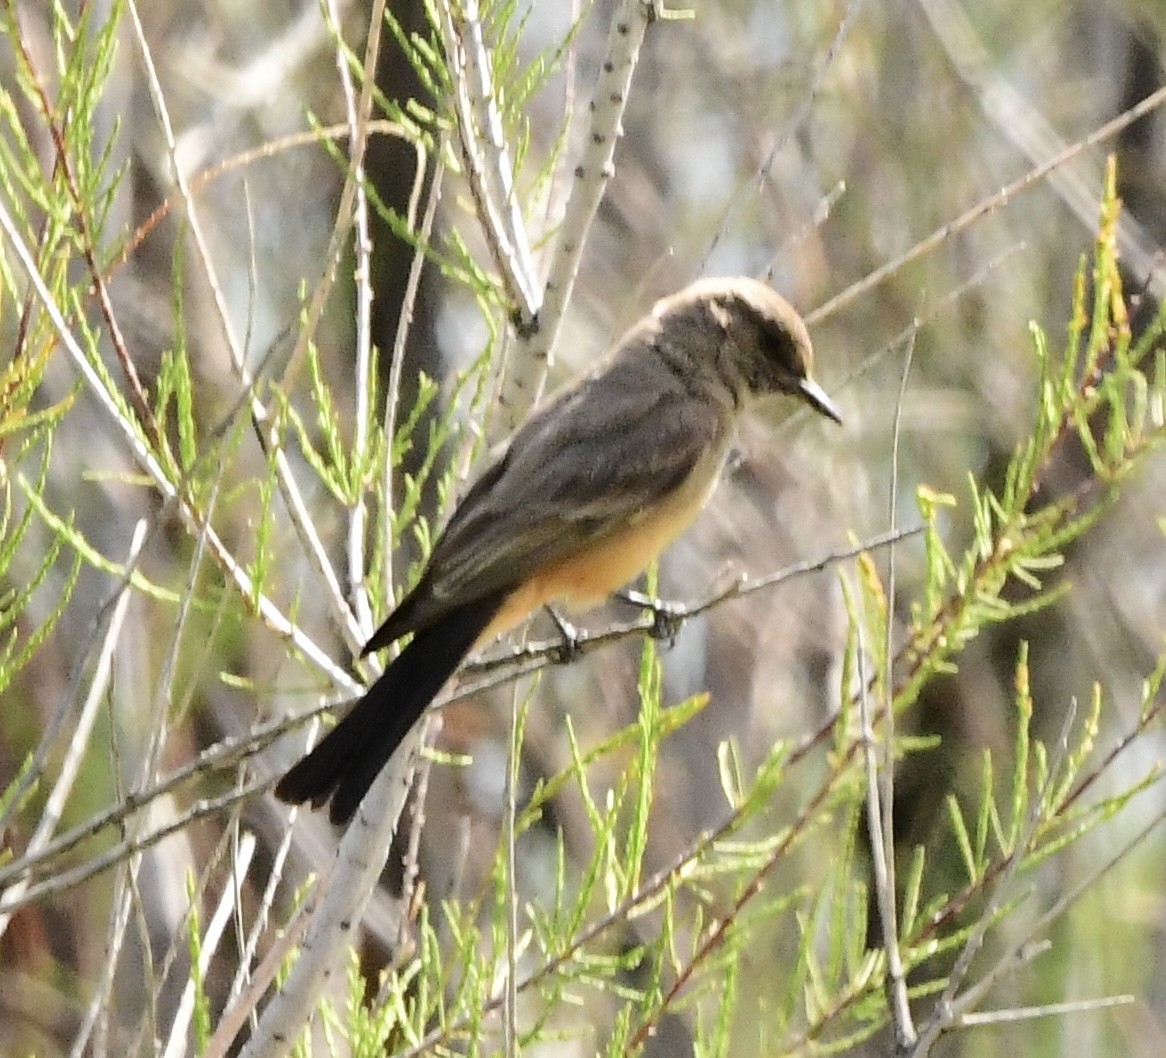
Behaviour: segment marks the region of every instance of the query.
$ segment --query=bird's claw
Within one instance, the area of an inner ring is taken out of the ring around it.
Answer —
[[[649,612],[652,616],[652,624],[648,631],[649,636],[657,641],[674,643],[690,613],[684,604],[656,598],[635,590],[628,589],[618,594],[625,601]]]
[[[580,638],[577,628],[551,607],[547,605],[546,610],[559,631],[560,639],[558,644],[550,649],[548,656],[553,664],[564,665],[572,663],[581,653],[581,645]]]

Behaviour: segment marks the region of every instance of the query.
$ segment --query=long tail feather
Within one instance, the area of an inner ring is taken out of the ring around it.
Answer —
[[[504,596],[498,595],[462,607],[438,623],[418,633],[350,711],[305,757],[286,773],[275,789],[276,797],[295,805],[310,800],[315,808],[331,800],[329,817],[335,823],[347,823],[383,767],[502,606]]]

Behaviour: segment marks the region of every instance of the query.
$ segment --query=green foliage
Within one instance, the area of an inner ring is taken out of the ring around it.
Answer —
[[[36,593],[42,589],[57,564],[62,546],[59,538],[53,539],[41,554],[25,555],[36,539],[33,521],[35,509],[29,506],[18,512],[14,502],[13,489],[16,484],[36,495],[45,488],[49,472],[51,448],[51,423],[46,419],[28,429],[24,435],[8,442],[9,451],[15,449],[13,465],[18,466],[39,458],[36,478],[29,483],[21,470],[18,482],[11,481],[6,463],[0,463],[0,582],[5,585],[0,602],[0,693],[4,692],[31,661],[64,613],[81,568],[81,556],[75,557],[58,592],[58,597],[38,627],[30,631],[20,628],[21,617],[27,612]],[[65,410],[60,408],[55,413],[58,417]],[[13,576],[19,569],[24,576]],[[24,564],[31,560],[31,569]]]
[[[186,893],[190,912],[187,922],[188,950],[191,969],[191,983],[194,989],[193,1002],[194,1011],[192,1021],[195,1039],[196,1053],[202,1053],[206,1048],[212,1029],[212,1013],[204,976],[200,967],[203,953],[199,904],[196,898],[199,886],[193,874],[188,873],[186,881]]]
[[[71,554],[60,569],[68,547],[63,533],[46,532],[37,515],[43,508],[26,500],[50,493],[54,433],[74,410],[75,390],[49,402],[40,390],[57,348],[53,325],[32,292],[16,256],[6,250],[0,254],[0,322],[5,338],[5,359],[0,365],[0,696],[11,689],[50,636],[67,608],[84,561],[82,554]],[[0,93],[0,203],[51,297],[74,319],[84,299],[84,281],[70,275],[70,262],[94,250],[74,220],[74,210],[83,208],[86,221],[100,226],[108,206],[108,193],[118,180],[108,165],[108,143],[99,151],[92,150],[93,116],[111,60],[114,29],[108,25],[89,35],[87,27],[61,22],[65,43],[75,32],[87,37],[83,46],[62,48],[53,54],[63,78],[62,90],[51,103],[25,62],[27,54],[17,50],[12,84]],[[71,116],[56,145],[67,161],[46,175],[31,141],[21,107],[42,111],[50,106]],[[20,38],[15,14],[9,9],[0,23],[0,32],[10,45]],[[7,789],[13,791],[25,780],[23,772]]]
[[[591,855],[573,869],[560,839],[552,902],[522,909],[520,996],[536,990],[540,1014],[524,1032],[524,1044],[578,1034],[600,1053],[636,1053],[667,1011],[694,1010],[698,1053],[726,1054],[749,1019],[762,1016],[767,1054],[843,1054],[887,1026],[884,954],[867,947],[870,889],[857,836],[863,829],[860,737],[853,702],[833,722],[833,748],[824,762],[810,744],[777,747],[754,774],[746,774],[732,744],[722,747],[720,762],[727,821],[663,871],[649,877],[642,868],[652,814],[653,776],[668,733],[704,705],[701,699],[664,709],[654,650],[642,653],[639,721],[587,753],[571,738],[572,766],[537,786],[515,822],[520,841],[559,790],[574,784],[588,820]],[[1115,208],[1111,183],[1092,269],[1092,304],[1082,270],[1068,347],[1058,360],[1037,328],[1032,329],[1038,384],[1033,435],[1019,445],[998,489],[972,480],[966,501],[973,533],[963,553],[951,553],[939,525],[961,509],[954,498],[920,488],[926,574],[902,648],[876,666],[863,693],[904,715],[928,681],[958,665],[962,648],[985,627],[1044,608],[1072,586],[1049,581],[1067,546],[1097,525],[1124,480],[1162,440],[1163,381],[1157,359],[1149,355],[1158,327],[1135,343],[1129,334],[1113,250]],[[1100,759],[1095,751],[1103,697],[1098,687],[1082,720],[1051,747],[1035,738],[1027,650],[1021,650],[1014,675],[1015,745],[1005,769],[986,751],[974,802],[948,794],[948,826],[961,858],[964,880],[955,892],[931,887],[928,850],[914,848],[900,880],[900,947],[919,1011],[943,992],[955,956],[985,930],[1006,945],[1028,901],[1022,880],[1121,811],[1159,775],[1156,767],[1118,782],[1119,792],[1090,800],[1084,794],[1115,766],[1116,752]],[[480,904],[442,904],[444,945],[427,917],[418,922],[421,954],[389,977],[398,1037],[411,1054],[455,1045],[476,1053],[493,1037],[505,940],[497,911],[510,897],[501,850],[495,865],[491,934],[482,934]],[[859,593],[847,592],[852,623],[843,685],[858,685],[860,643],[883,644],[890,607],[876,563],[867,555],[857,562]],[[1067,496],[1042,500],[1043,473],[1056,447],[1077,439],[1090,454],[1091,483]],[[761,997],[741,973],[762,940],[793,948],[774,987]],[[814,886],[781,884],[801,848],[831,848],[818,862]],[[586,1006],[601,994],[615,1007],[602,1033],[565,1015],[567,1002]],[[1146,685],[1138,732],[1158,720],[1165,656]],[[897,755],[940,751],[934,739],[902,737]],[[595,787],[595,764],[618,759],[613,784]],[[771,820],[775,803],[800,804],[792,818]]]
[[[1032,437],[1017,448],[998,494],[970,477],[968,503],[974,533],[972,545],[958,558],[948,552],[938,531],[937,509],[954,501],[921,488],[918,503],[927,524],[927,573],[922,600],[913,605],[911,635],[899,658],[910,672],[895,700],[899,709],[913,703],[924,683],[985,626],[1042,610],[1071,588],[1065,582],[1044,587],[1048,574],[1062,566],[1064,549],[1093,527],[1119,495],[1118,485],[1166,436],[1162,413],[1163,374],[1156,345],[1162,332],[1162,316],[1134,342],[1130,333],[1115,251],[1116,199],[1114,170],[1111,164],[1092,272],[1093,306],[1087,310],[1085,264],[1078,271],[1069,341],[1059,364],[1051,356],[1046,339],[1035,325],[1031,327],[1039,380]],[[1041,500],[1043,478],[1055,449],[1077,439],[1090,460],[1094,474],[1077,489],[1048,503]],[[1018,598],[1005,598],[1005,586],[1028,589]],[[1153,377],[1142,366],[1153,354]]]
[[[842,1054],[887,1027],[887,954],[872,943],[872,885],[864,846],[863,696],[878,736],[890,715],[907,722],[924,688],[960,665],[963,648],[985,629],[1041,611],[1074,589],[1060,574],[1067,550],[1093,530],[1166,435],[1166,357],[1161,348],[1163,317],[1134,337],[1116,261],[1117,199],[1111,166],[1094,257],[1079,267],[1065,349],[1032,325],[1033,425],[997,482],[971,479],[960,498],[923,485],[915,494],[923,523],[923,581],[909,602],[906,630],[893,626],[896,605],[874,555],[863,555],[843,581],[849,620],[837,713],[816,733],[751,754],[730,741],[717,749],[724,821],[659,867],[648,856],[669,737],[707,707],[706,695],[666,702],[655,645],[646,641],[640,657],[638,719],[590,748],[567,722],[568,766],[535,781],[511,824],[520,855],[564,795],[578,797],[587,834],[581,854],[557,834],[547,902],[524,903],[501,842],[480,892],[416,906],[412,954],[386,970],[375,1002],[353,958],[343,1009],[328,1009],[327,1032],[347,1038],[356,1054],[496,1051],[505,981],[517,966],[521,1047],[570,1038],[594,1053],[636,1054],[673,1013],[688,1016],[697,1054],[731,1055],[743,1038],[760,1039],[765,1054]],[[300,313],[309,370],[301,387],[239,377],[237,403],[215,422],[184,330],[183,253],[173,254],[175,337],[145,389],[131,360],[105,354],[117,329],[97,293],[124,234],[108,230],[118,183],[112,143],[94,141],[94,115],[119,39],[117,12],[105,26],[75,25],[54,8],[52,59],[62,87],[51,101],[18,48],[14,87],[0,95],[0,195],[87,370],[85,385],[138,464],[117,483],[146,489],[195,570],[179,589],[110,555],[77,524],[70,497],[51,486],[54,433],[74,426],[75,394],[35,404],[65,335],[29,288],[16,255],[0,254],[0,319],[16,350],[0,372],[0,691],[12,688],[60,621],[82,568],[128,579],[139,600],[170,616],[186,608],[251,635],[264,623],[299,661],[353,614],[339,591],[326,629],[302,627],[299,606],[332,549],[356,509],[374,513],[349,568],[367,584],[412,582],[465,471],[484,448],[495,367],[503,350],[496,285],[469,230],[450,223],[436,245],[374,199],[392,232],[476,300],[490,334],[475,362],[446,387],[421,376],[389,439],[378,430],[384,402],[374,355],[357,385],[367,397],[366,448],[352,452],[352,398]],[[1056,744],[1038,738],[1027,648],[1015,658],[1014,739],[1008,761],[984,752],[974,794],[934,791],[946,806],[943,840],[956,850],[955,872],[938,869],[931,846],[909,849],[898,875],[899,944],[917,1009],[927,1012],[951,982],[960,955],[987,933],[993,958],[1019,952],[1038,871],[1124,811],[1161,775],[1155,765],[1130,775],[1120,754],[1161,720],[1166,651],[1156,659],[1129,730],[1117,746],[1101,750],[1102,686]],[[255,732],[64,833],[24,862],[10,855],[0,869],[0,895],[16,882],[70,885],[78,862],[97,870],[140,852],[134,813],[164,798],[197,800],[190,775],[237,767],[282,730],[258,726]],[[534,158],[524,109],[566,52],[569,36],[522,66],[517,45],[525,15],[516,3],[494,2],[483,12],[501,119],[524,185],[539,191],[554,171],[555,156]],[[388,13],[389,27],[432,99],[385,107],[411,140],[455,170],[448,67],[432,3],[428,31],[410,35]],[[194,967],[196,1048],[206,1047],[214,1027],[210,997],[198,969],[204,888],[190,883],[186,941]],[[1069,445],[1078,446],[1088,471],[1077,489],[1047,496],[1050,462]],[[61,164],[40,166],[21,111],[40,115]],[[937,740],[896,733],[892,757],[942,752]],[[401,544],[416,543],[414,569],[383,575]],[[0,797],[0,813],[14,809],[28,769]],[[997,970],[991,963],[963,981],[957,1000]],[[117,853],[98,863],[95,850],[117,830]],[[313,521],[298,522],[300,493],[310,495]],[[333,535],[316,549],[317,521]],[[11,12],[4,33],[20,38]]]

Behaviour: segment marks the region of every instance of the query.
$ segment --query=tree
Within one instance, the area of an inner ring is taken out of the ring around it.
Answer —
[[[6,1049],[31,1050],[288,1050],[314,1011],[314,1030],[396,1053],[562,1045],[609,1054],[876,1052],[894,1037],[904,1053],[977,1048],[977,1018],[1005,1048],[1048,1053],[1067,1024],[1136,1053],[1136,1032],[1107,1009],[1124,990],[1150,1004],[1155,937],[1124,913],[1156,879],[1162,808],[1153,753],[1163,702],[1161,456],[1166,388],[1147,139],[1137,134],[1164,94],[1145,83],[1155,15],[1136,38],[1104,7],[981,5],[974,25],[956,5],[930,0],[900,11],[741,4],[683,13],[631,0],[582,10],[498,3],[306,8],[288,24],[268,9],[232,23],[169,5],[5,7],[2,316],[9,358],[0,392],[5,624],[0,680],[8,860],[0,865]],[[752,423],[712,509],[647,584],[667,605],[612,604],[568,642],[549,624],[475,662],[450,692],[434,748],[374,792],[373,826],[339,835],[305,812],[292,820],[265,793],[320,714],[356,694],[369,672],[348,662],[411,575],[479,456],[556,383],[578,372],[653,300],[703,271],[764,274],[809,312],[822,376],[847,410],[847,434],[826,440],[799,421]],[[1089,70],[1087,39],[1129,57],[1127,83],[1099,81],[1088,113],[1071,113],[1064,70]],[[1062,144],[1044,114],[1084,137]],[[1118,150],[1102,183],[1098,148]]]

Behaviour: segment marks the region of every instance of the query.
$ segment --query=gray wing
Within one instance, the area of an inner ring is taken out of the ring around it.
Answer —
[[[685,482],[697,466],[727,445],[731,414],[669,371],[662,380],[659,364],[642,358],[614,361],[608,369],[561,396],[520,428],[505,453],[488,467],[458,507],[435,546],[423,578],[401,608],[410,628],[426,625],[459,606],[520,584],[527,572],[564,557],[637,520]]]

